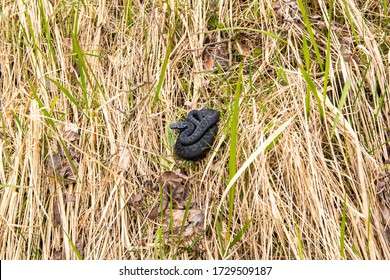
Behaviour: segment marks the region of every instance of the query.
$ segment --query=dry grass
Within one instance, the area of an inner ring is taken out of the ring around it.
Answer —
[[[313,38],[295,1],[181,1],[127,0],[119,1],[1,0],[0,5],[0,259],[154,259],[390,259],[390,247],[385,232],[389,227],[389,179],[378,180],[378,173],[385,171],[385,160],[389,158],[390,20],[385,1],[335,0],[329,41],[327,23],[329,1],[310,1],[305,7],[321,60],[317,56]],[[168,125],[184,116],[190,108],[215,107],[222,113],[219,134],[212,153],[204,160],[195,164],[182,162],[172,156],[173,135]],[[159,207],[163,184],[160,177],[166,170],[176,170],[189,178],[186,183],[192,194],[192,208],[200,209],[205,216],[203,231],[179,240],[177,234],[166,232],[164,217],[147,218],[154,207]],[[220,60],[222,68],[205,72],[202,57],[206,36],[227,44],[217,44],[226,60]],[[240,62],[243,68],[238,120],[231,118]],[[238,123],[237,162],[230,161],[231,126]],[[351,82],[351,89],[343,95],[336,83],[341,80]],[[126,202],[139,195],[137,207],[131,208]],[[237,168],[236,176],[229,180],[229,165]],[[325,75],[327,49],[329,53],[329,76]],[[305,69],[311,80],[305,79],[299,67]],[[321,121],[321,106],[325,114]],[[234,198],[228,192],[234,188]],[[158,186],[160,192],[150,189]]]

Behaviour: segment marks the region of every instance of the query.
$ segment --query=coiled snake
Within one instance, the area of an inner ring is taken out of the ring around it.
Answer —
[[[193,110],[189,112],[187,117],[184,121],[171,124],[170,128],[179,131],[179,135],[174,146],[174,153],[180,158],[193,161],[199,160],[204,158],[214,142],[218,129],[217,123],[218,123],[220,116],[218,111],[211,109],[204,109],[200,110]]]

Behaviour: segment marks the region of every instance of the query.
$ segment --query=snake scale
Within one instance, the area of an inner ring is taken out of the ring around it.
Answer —
[[[215,137],[218,131],[218,123],[220,116],[219,112],[213,109],[203,109],[201,110],[193,110],[189,112],[187,117],[184,121],[171,124],[170,128],[179,131],[179,135],[173,148],[176,155],[180,158],[193,161],[203,159],[211,148],[212,144],[214,143]]]

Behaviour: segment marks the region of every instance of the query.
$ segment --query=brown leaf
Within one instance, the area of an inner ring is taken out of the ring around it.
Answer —
[[[66,165],[57,170],[56,175],[61,181],[64,185],[65,186],[66,186],[75,182],[77,178],[73,171],[69,165]]]
[[[61,216],[60,211],[60,210],[57,199],[55,199],[53,205],[54,224],[55,227],[60,226],[58,225],[62,224]]]
[[[68,152],[70,156],[73,161],[79,161],[80,157],[81,157],[81,153],[80,152],[76,147],[72,146],[68,147]],[[65,155],[64,156],[65,158]]]
[[[238,50],[241,55],[247,55],[251,53],[251,49],[250,48],[245,42],[241,41],[242,42],[237,42],[237,46]]]
[[[167,171],[162,173],[161,178],[162,182],[170,182],[181,183],[185,177],[186,176],[184,176],[177,172],[169,171]]]
[[[49,155],[47,160],[47,164],[48,168],[52,169],[53,170],[57,170],[61,168],[62,164],[62,159],[60,155],[58,154],[54,154],[56,155]]]
[[[172,213],[170,213],[170,209],[167,209],[165,212],[165,223],[168,227],[171,221],[171,216],[172,218],[172,226],[176,227],[180,227],[182,224],[185,212],[185,210],[172,210]]]
[[[203,223],[205,218],[204,212],[200,210],[190,210],[189,217],[188,217],[190,222],[194,224],[196,226],[202,226]]]
[[[214,68],[214,62],[213,58],[209,53],[205,52],[204,51],[203,58],[203,66],[206,71],[212,71]]]
[[[183,236],[187,237],[192,236],[195,232],[194,226],[193,224],[189,224],[189,225],[185,227],[183,232]]]
[[[216,51],[215,58],[217,62],[222,69],[228,68],[229,66],[229,61],[228,54],[227,45],[223,46],[218,46]]]
[[[56,260],[61,260],[65,259],[63,257],[63,252],[60,248],[60,250],[54,250],[53,254],[53,258],[51,259]]]
[[[273,3],[273,9],[278,17],[283,20],[287,22],[294,23],[292,22],[302,21],[302,18],[297,1],[293,0],[274,0]]]
[[[384,219],[384,223],[388,225],[390,224],[390,210],[388,206],[383,203],[381,203],[381,207],[383,219]]]
[[[80,134],[79,134],[77,125],[75,124],[69,123],[71,124],[66,124],[62,127],[63,137],[71,142],[73,142],[79,139],[80,138]]]
[[[230,64],[229,59],[229,53],[228,40],[218,41],[215,35],[210,37],[206,37],[204,44],[204,49],[202,54],[203,66],[206,71],[211,71],[217,69],[216,64],[217,64],[223,69],[227,68]]]
[[[165,212],[165,225],[169,227],[169,226],[172,220],[172,226],[175,227],[179,227],[179,228],[183,226],[183,221],[186,211],[187,210],[172,210],[172,213],[168,208]],[[203,226],[204,216],[205,218],[203,211],[196,209],[192,209],[188,211],[187,221],[184,221],[184,226],[188,226],[190,224],[195,228],[200,228]]]
[[[138,211],[142,209],[142,204],[141,204],[143,197],[144,196],[140,193],[136,194],[134,194],[128,199],[127,203],[130,207],[132,211]]]
[[[353,59],[357,64],[362,65],[362,61],[361,60],[358,52],[355,52],[352,56]]]
[[[130,152],[128,149],[124,148],[120,148],[118,152],[119,154],[119,160],[117,166],[120,171],[127,171],[130,167],[131,160],[130,157]]]
[[[313,15],[309,15],[309,18],[313,20],[319,20],[323,17],[321,15],[317,14],[311,14]]]
[[[319,29],[323,29],[327,28],[327,26],[326,22],[322,21],[318,21],[317,25]]]
[[[75,245],[82,258],[84,258],[84,253],[85,243],[83,238],[81,237],[83,236],[78,236],[80,237],[76,240]]]
[[[149,219],[154,220],[160,215],[162,209],[163,212],[167,207],[168,205],[168,200],[165,198],[163,198],[162,206],[160,205],[155,206],[150,212],[148,216]]]
[[[136,203],[140,202],[143,198],[143,195],[140,193],[136,194],[134,194],[131,196],[129,200],[132,202],[130,203]]]
[[[189,187],[187,183],[186,185],[177,187],[174,192],[173,195],[173,199],[178,209],[185,209],[187,205],[190,193]]]
[[[163,188],[164,186],[164,193],[168,200],[172,198],[173,203],[180,209],[184,209],[186,207],[190,192],[189,186],[186,182],[180,183],[173,181],[175,182],[165,182]]]
[[[345,61],[350,61],[352,57],[353,54],[352,53],[349,49],[345,49],[343,53],[343,57]]]

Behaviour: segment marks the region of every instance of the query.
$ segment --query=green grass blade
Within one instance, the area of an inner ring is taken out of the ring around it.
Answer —
[[[304,260],[303,244],[302,241],[301,235],[297,222],[296,217],[294,217],[295,230],[297,235],[298,241],[298,252],[300,260]]]
[[[304,59],[305,61],[306,71],[310,71],[310,64],[311,66],[310,60],[311,62],[309,47],[307,42],[306,37],[303,36],[302,39],[302,43]]]
[[[324,84],[323,89],[324,87],[323,97],[325,98],[327,91],[327,87],[329,83],[329,74],[331,63],[331,32],[330,25],[328,28],[326,45],[326,49],[325,66],[324,80]],[[333,0],[332,0],[329,5],[330,7],[328,15],[328,22],[332,23],[333,13],[333,4],[334,6]]]
[[[64,231],[65,234],[72,248],[72,249],[76,255],[77,259],[79,260],[83,260],[83,258],[75,245],[73,241],[68,234]]]
[[[51,115],[47,110],[46,107],[39,97],[35,87],[28,81],[31,90],[34,98],[38,104],[38,106],[45,117],[45,121],[47,125],[51,128],[54,133],[59,134],[57,127],[53,120],[54,119]],[[59,141],[67,159],[72,170],[74,174],[78,177],[78,171],[74,163],[65,143],[61,137],[59,137],[58,140]]]
[[[84,111],[82,107],[73,95],[64,87],[58,82],[49,77],[46,78],[53,83],[70,101],[75,105],[80,112]]]
[[[133,22],[133,5],[132,0],[126,0],[128,1],[124,1],[125,8],[126,26],[129,27]]]
[[[165,77],[166,71],[168,65],[169,59],[171,53],[172,45],[172,38],[173,37],[169,36],[168,43],[163,63],[159,77],[159,79],[155,94],[153,100],[152,109],[153,109],[159,100],[159,98],[163,83]]]
[[[349,90],[351,83],[349,80],[347,80],[344,85],[342,93],[338,106],[338,112],[336,116],[333,124],[330,138],[332,138],[334,134],[340,115],[339,111],[340,112],[341,112],[343,107]]]
[[[155,260],[162,259],[163,257],[162,247],[163,237],[163,230],[160,226],[160,228],[158,228],[155,236],[154,243],[154,256]]]
[[[169,29],[168,38],[168,40],[165,54],[163,63],[161,69],[157,86],[153,100],[152,105],[152,110],[156,105],[159,100],[160,93],[162,88],[166,72],[167,67],[169,62],[169,59],[171,54],[173,41],[173,37],[175,33],[176,27],[176,23],[178,22],[175,22],[173,26]],[[170,13],[175,12],[170,9],[169,8]]]
[[[226,253],[236,244],[240,241],[242,237],[248,229],[253,219],[253,218],[246,222],[243,228],[239,231],[231,242],[230,242],[226,251]]]
[[[230,138],[230,147],[229,168],[229,179],[232,179],[236,173],[237,169],[237,136],[239,116],[239,107],[240,97],[242,90],[242,78],[243,64],[241,64],[240,67],[238,80],[236,85],[235,94],[235,99],[233,105],[233,111],[230,122],[230,129],[231,133]],[[231,227],[231,223],[233,218],[234,208],[235,186],[234,184],[229,192],[229,201],[228,224],[228,234],[230,234]]]
[[[290,83],[290,82],[287,75],[285,71],[282,67],[278,67],[277,78],[278,83],[279,83],[283,80],[288,86]]]
[[[314,83],[309,75],[306,71],[306,70],[301,67],[299,67],[300,70],[307,84],[309,89],[313,94],[317,102],[321,121],[324,121],[325,117],[325,115],[322,102],[320,97],[319,96]],[[306,97],[306,106],[309,107],[309,108],[306,108],[306,110],[310,109],[310,104],[308,103],[310,102],[309,97]]]
[[[215,224],[215,228],[220,246],[221,246],[222,255],[224,256],[225,254],[225,245],[223,236],[222,223],[223,220],[222,216],[216,208],[214,208]]]
[[[324,71],[323,66],[322,58],[316,41],[315,36],[311,27],[310,22],[308,17],[307,12],[303,3],[302,0],[298,0],[299,7],[302,14],[303,19],[308,33],[310,37],[310,41],[314,49],[321,71]]]

